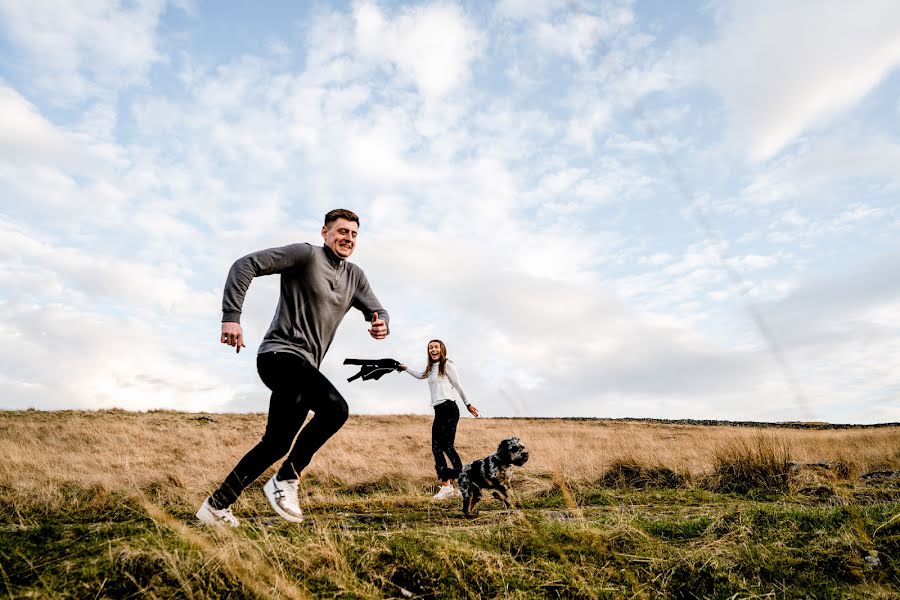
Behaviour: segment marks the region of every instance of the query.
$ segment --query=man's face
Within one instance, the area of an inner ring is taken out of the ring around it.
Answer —
[[[355,247],[355,243],[358,232],[358,225],[356,222],[347,220],[342,218],[338,218],[327,226],[323,226],[322,233],[325,245],[329,247],[336,255],[344,259],[348,258],[352,253]]]

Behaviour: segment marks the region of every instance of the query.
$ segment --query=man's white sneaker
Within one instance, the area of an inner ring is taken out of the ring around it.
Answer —
[[[297,491],[299,480],[295,479],[289,480],[279,480],[275,474],[264,484],[264,492],[274,510],[282,517],[288,521],[298,523],[303,521],[303,514],[298,502],[298,493]]]
[[[433,496],[433,500],[442,500],[456,496],[457,492],[455,488],[451,485],[447,486],[441,486],[439,492]]]
[[[210,498],[207,496],[195,516],[203,523],[216,527],[221,527],[226,526],[233,527],[238,527],[240,522],[233,514],[230,508],[220,509],[216,509],[211,506],[209,502]]]

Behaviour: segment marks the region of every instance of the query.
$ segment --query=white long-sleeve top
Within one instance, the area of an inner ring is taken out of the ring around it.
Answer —
[[[407,368],[406,372],[417,379],[426,379],[427,377],[431,395],[431,407],[436,406],[447,400],[454,400],[453,393],[454,388],[466,406],[470,404],[461,385],[456,367],[449,359],[445,364],[445,377],[440,377],[437,363],[433,364],[431,369],[427,372],[416,372],[411,369]]]

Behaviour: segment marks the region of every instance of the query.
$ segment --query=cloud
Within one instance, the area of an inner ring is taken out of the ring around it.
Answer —
[[[40,219],[48,230],[77,229],[81,218],[83,223],[110,222],[123,206],[124,194],[119,186],[110,182],[116,180],[115,172],[123,166],[123,154],[118,146],[89,135],[60,128],[50,122],[29,102],[13,89],[0,85],[0,195],[17,201],[9,203],[5,214],[19,218],[29,217]]]
[[[560,23],[551,23],[541,22],[536,25],[536,40],[539,45],[554,53],[568,57],[579,63],[583,64],[589,59],[602,36],[610,31],[607,25],[600,19],[591,15],[577,14],[570,16]]]
[[[5,397],[4,408],[87,409],[114,407],[137,410],[155,407],[183,410],[214,410],[224,408],[228,397],[222,394],[220,372],[206,361],[198,360],[188,347],[196,340],[183,336],[183,346],[164,347],[155,323],[139,321],[125,316],[90,314],[61,305],[40,306],[0,303],[4,310],[6,324],[0,331],[0,357],[8,373],[15,373],[15,378],[0,378],[0,389]]]
[[[763,307],[774,327],[783,333],[782,337],[789,342],[811,338],[833,327],[845,327],[849,330],[865,325],[868,315],[875,315],[881,308],[896,306],[900,298],[900,279],[895,271],[900,255],[895,252],[877,258],[849,271],[809,281],[782,300]],[[890,325],[894,329],[900,327],[900,321]]]
[[[497,14],[501,16],[516,19],[534,19],[546,17],[559,7],[559,3],[555,0],[501,0],[496,7]]]
[[[383,60],[393,65],[407,78],[413,82],[421,94],[428,99],[438,99],[456,90],[469,81],[471,64],[480,51],[481,36],[457,6],[450,4],[431,4],[403,10],[395,19],[389,20],[377,5],[364,1],[355,7],[356,41],[362,56],[375,61]]]
[[[142,0],[124,5],[115,0],[53,4],[3,0],[0,4],[0,19],[9,38],[28,58],[22,65],[29,74],[29,83],[47,93],[46,98],[55,104],[83,101],[101,89],[114,89],[143,81],[150,66],[163,58],[157,48],[156,27],[165,6],[164,0]]]
[[[110,306],[125,309],[134,314],[164,314],[197,317],[215,309],[218,303],[210,294],[191,289],[189,282],[193,274],[191,270],[172,263],[154,265],[141,258],[126,258],[107,255],[101,252],[85,252],[70,246],[42,241],[28,231],[0,222],[0,231],[3,235],[0,244],[6,256],[15,257],[0,270],[0,278],[8,291],[7,296],[37,303],[64,303],[74,308],[92,310],[105,303]],[[38,284],[32,286],[25,285],[19,278],[23,270]]]
[[[4,376],[0,378],[0,387],[6,395],[6,408],[38,407],[43,409],[116,407],[139,409],[162,407],[185,410],[207,410],[211,407],[226,408],[232,396],[221,392],[222,364],[204,357],[205,347],[214,346],[219,294],[196,287],[196,263],[186,267],[159,254],[149,257],[117,257],[107,249],[85,251],[68,244],[39,239],[42,234],[4,222],[0,228],[0,251],[9,258],[0,269],[0,306],[6,316],[0,335]],[[165,227],[176,227],[176,234],[184,236],[183,223],[167,223]],[[144,214],[137,219],[151,218],[153,229],[162,225],[157,218]],[[236,392],[245,389],[235,381]]]
[[[900,145],[878,133],[865,135],[836,134],[813,143],[800,144],[796,150],[774,160],[754,174],[751,180],[742,192],[741,200],[761,204],[769,204],[800,199],[820,199],[824,196],[844,195],[847,191],[839,186],[849,184],[855,187],[862,178],[900,183]]]
[[[816,219],[805,219],[796,217],[794,212],[789,211],[787,217],[772,223],[765,237],[768,242],[789,247],[796,247],[818,243],[821,239],[834,239],[838,236],[867,235],[869,231],[879,230],[878,234],[873,236],[873,243],[882,239],[889,240],[894,236],[889,232],[880,231],[878,223],[895,223],[897,210],[859,203],[855,203],[834,214]]]
[[[841,414],[843,419],[851,421],[896,419],[896,390],[900,389],[900,376],[891,360],[884,360],[900,351],[900,279],[896,274],[896,265],[900,255],[894,251],[856,265],[852,268],[804,282],[779,301],[760,303],[760,309],[813,409],[819,413]]]
[[[91,157],[84,154],[84,150],[90,147],[90,139],[83,135],[75,134],[61,130],[48,121],[35,106],[14,89],[0,83],[0,158],[5,164],[18,163],[28,161],[61,164],[72,170],[84,172],[90,163]]]
[[[722,96],[727,105],[732,132],[752,161],[762,161],[774,156],[803,133],[821,127],[853,107],[900,65],[900,5],[890,0],[868,2],[863,5],[851,6],[839,1],[818,2],[810,0],[786,4],[777,1],[749,2],[738,0],[717,13],[719,29],[716,39],[701,49],[699,61],[700,77]]]

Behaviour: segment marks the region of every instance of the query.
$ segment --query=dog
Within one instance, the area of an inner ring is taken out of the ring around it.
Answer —
[[[463,466],[458,479],[458,487],[463,500],[462,510],[465,516],[477,514],[476,506],[480,499],[483,491],[491,491],[493,496],[502,502],[507,510],[514,507],[512,501],[511,492],[508,488],[509,484],[509,474],[511,466],[522,466],[528,461],[529,454],[524,444],[516,436],[501,441],[496,452],[483,459],[474,461]]]

